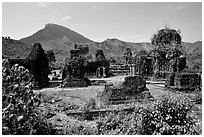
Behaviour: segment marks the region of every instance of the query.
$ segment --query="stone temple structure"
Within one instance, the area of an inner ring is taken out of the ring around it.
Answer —
[[[96,67],[97,65],[96,73],[97,77],[108,77],[109,75],[109,62],[106,58],[103,52],[103,50],[97,50],[95,56],[96,60],[95,61]]]
[[[167,78],[165,85],[167,87],[174,88],[172,89],[184,90],[188,89],[193,90],[200,87],[201,81],[201,75],[190,70],[188,68],[186,64],[186,58],[181,52],[181,51],[175,48],[171,52],[167,54],[167,58],[169,59],[168,65]]]
[[[152,98],[152,97],[146,86],[146,82],[144,78],[142,76],[136,75],[134,76],[128,76],[124,78],[120,79],[119,79],[116,81],[112,82],[112,84],[108,84],[106,85],[104,90],[98,93],[97,96],[101,101],[104,104],[117,104],[124,103],[129,100],[134,99],[138,101],[141,100]]]
[[[78,87],[82,86],[86,86],[90,85],[90,81],[87,79],[90,77],[108,77],[109,75],[109,63],[105,56],[103,52],[103,50],[97,50],[95,58],[96,58],[95,61],[89,61],[86,56],[89,50],[89,49],[88,45],[79,44],[75,44],[74,49],[70,50],[70,57],[67,58],[65,62],[65,65],[62,72],[62,77],[64,80],[63,84],[64,83],[68,83],[63,85],[69,85],[70,82],[74,85],[71,81],[82,81],[77,84],[74,84]]]
[[[153,74],[153,57],[150,56],[145,54],[138,54],[140,55],[136,55],[133,59],[133,63],[130,68],[130,72],[132,75],[139,74],[137,75],[148,76],[152,76]]]

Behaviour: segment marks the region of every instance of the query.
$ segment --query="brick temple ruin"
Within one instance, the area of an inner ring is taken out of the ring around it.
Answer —
[[[109,75],[109,62],[106,58],[103,52],[103,50],[97,50],[95,55],[95,59],[90,61],[91,60],[88,60],[86,55],[89,53],[89,46],[87,45],[79,44],[75,44],[74,47],[74,49],[70,50],[70,57],[67,58],[65,62],[65,65],[63,73],[62,78],[65,78],[70,75],[76,77],[108,77]],[[75,74],[75,73],[79,73],[80,74]],[[74,61],[76,62],[74,65]]]
[[[134,56],[132,60],[133,60],[132,63],[128,64],[123,64],[111,65],[110,68],[110,73],[112,73],[114,75],[126,75],[133,76],[137,75],[146,76],[153,76],[154,72],[153,74],[153,64],[154,58],[151,56],[141,55],[137,55],[135,56]]]
[[[148,54],[136,54],[132,59],[131,63],[127,64],[123,64],[113,65],[110,66],[110,72],[114,75],[123,75],[134,76],[138,75],[144,77],[152,77],[155,79],[166,79],[165,86],[170,88],[182,90],[189,89],[195,89],[199,87],[201,87],[201,75],[195,72],[189,71],[187,66],[186,59],[185,55],[181,53],[181,45],[177,44],[172,45],[167,43],[166,47],[165,52],[158,50],[154,50]]]
[[[103,50],[97,50],[95,56],[95,60],[89,61],[91,60],[88,60],[87,56],[89,52],[89,48],[88,44],[80,44],[76,43],[74,46],[74,49],[70,50],[70,57],[66,58],[65,63],[65,65],[62,71],[62,77],[64,80],[65,81],[61,83],[67,83],[63,85],[65,85],[65,88],[67,84],[67,87],[72,86],[77,87],[86,86],[90,85],[90,80],[89,82],[88,78],[93,77],[108,77],[109,75],[109,62],[106,58],[103,52]],[[77,81],[76,82],[74,85],[73,81]]]
[[[96,77],[100,78],[105,77],[109,77],[110,73],[109,75],[109,66],[110,66],[109,62],[106,58],[103,52],[103,50],[97,50],[95,55],[95,59],[90,61],[88,59],[86,62],[84,66],[84,72],[86,77]]]

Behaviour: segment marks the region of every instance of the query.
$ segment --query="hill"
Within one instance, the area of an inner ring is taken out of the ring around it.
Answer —
[[[195,69],[196,70],[200,70],[201,72],[202,68],[202,42],[200,41],[196,41],[198,42],[190,43],[189,42],[187,43],[188,42],[183,43],[186,50],[187,58],[187,65],[191,68]]]
[[[74,47],[74,43],[89,43],[89,53],[93,56],[95,56],[96,50],[100,49],[104,50],[104,54],[109,58],[110,57],[117,57],[122,56],[120,55],[124,53],[125,48],[129,47],[130,48],[131,48],[133,52],[139,51],[144,49],[149,51],[152,48],[150,43],[134,43],[126,42],[113,38],[115,39],[107,39],[100,43],[95,42],[77,33],[72,30],[62,26],[55,24],[46,24],[44,28],[38,31],[32,35],[24,38],[20,39],[21,42],[28,44],[32,44],[36,42],[40,42],[42,45],[43,49],[48,50],[53,50],[56,56],[57,61],[63,62],[64,59],[70,55],[69,51]]]
[[[118,39],[114,38],[112,39],[107,39],[99,44],[99,47],[100,45],[101,49],[103,49],[105,54],[109,57],[121,57],[121,55],[123,55],[126,48],[130,48],[131,49],[133,54],[139,51],[144,50],[151,51],[149,50],[153,49],[153,46],[149,43],[134,43],[122,41]]]
[[[22,42],[32,44],[32,43],[46,41],[58,39],[62,39],[64,37],[69,38],[69,40],[75,43],[87,43],[94,42],[83,36],[72,30],[62,26],[56,24],[52,24],[48,23],[50,24],[46,24],[44,28],[38,31],[32,35],[21,39]]]
[[[29,54],[32,43],[39,42],[41,43],[44,50],[47,51],[52,49],[54,51],[56,58],[57,62],[59,62],[63,63],[65,58],[69,57],[70,52],[69,51],[74,48],[74,43],[88,43],[89,45],[89,54],[93,55],[94,57],[97,49],[101,49],[105,52],[104,53],[107,58],[113,57],[117,59],[121,59],[122,55],[123,55],[126,48],[130,48],[131,49],[133,54],[137,53],[138,51],[145,50],[149,51],[153,49],[153,47],[151,43],[144,42],[140,43],[126,42],[115,38],[103,40],[100,44],[99,42],[95,42],[87,38],[72,30],[62,26],[55,24],[46,24],[44,28],[38,31],[32,35],[21,39],[19,41],[15,40],[8,39],[2,38],[2,46],[3,56],[22,57],[24,57]],[[202,41],[198,41],[193,43],[187,42],[182,42],[183,47],[186,51],[187,58],[187,62],[189,67],[197,69],[201,69],[202,65]]]
[[[29,45],[24,43],[17,40],[12,39],[8,38],[6,38],[2,37],[2,58],[8,58],[6,57],[15,58],[26,58],[29,54],[32,48],[32,45]]]
[[[56,56],[57,61],[63,62],[63,61],[69,54],[70,49],[72,49],[74,45],[74,43],[94,43],[93,41],[87,38],[72,30],[62,26],[55,24],[46,24],[44,28],[38,31],[32,35],[24,38],[20,39],[21,42],[28,44],[32,44],[36,42],[40,42],[43,48],[43,49],[47,51],[52,49],[54,52]]]

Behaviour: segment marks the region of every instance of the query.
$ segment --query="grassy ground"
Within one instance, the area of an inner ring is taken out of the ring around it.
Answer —
[[[97,93],[104,90],[104,86],[92,86],[80,88],[61,88],[59,87],[60,83],[60,81],[53,81],[49,87],[41,90],[35,91],[36,92],[40,92],[44,95],[45,99],[45,103],[40,107],[45,111],[49,110],[50,116],[49,120],[53,125],[62,130],[66,129],[67,125],[73,125],[73,123],[89,125],[89,126],[94,127],[95,124],[94,121],[86,121],[66,115],[66,111],[72,109],[83,109],[84,106],[88,99],[94,99],[98,105],[100,103],[97,97]],[[151,94],[155,99],[159,99],[160,98],[164,95],[174,94],[177,95],[181,94],[185,96],[189,96],[191,94],[179,92],[173,92],[169,90],[164,88],[164,87],[161,83],[157,84],[156,85],[153,81],[153,84],[147,84],[147,88],[148,88]],[[202,119],[202,104],[197,104],[194,113],[195,116],[198,120],[197,124],[201,127]],[[124,76],[120,77],[106,78],[102,79],[103,80],[116,82],[124,78]],[[98,79],[94,79],[92,80],[96,80]]]

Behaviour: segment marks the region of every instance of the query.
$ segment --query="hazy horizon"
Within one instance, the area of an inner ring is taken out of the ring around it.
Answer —
[[[37,2],[2,2],[2,34],[4,37],[9,36],[13,39],[20,39],[31,35],[44,28],[47,23],[52,23],[64,26],[94,41],[99,42],[103,41],[106,39],[116,38],[124,41],[133,42],[150,42],[150,38],[159,30],[167,26],[173,29],[181,30],[182,41],[191,42],[202,41],[202,3],[200,2],[152,2],[108,2],[110,3],[102,2],[85,2],[87,3],[79,2],[76,3],[72,2],[57,2],[53,3],[43,2],[45,3]]]

